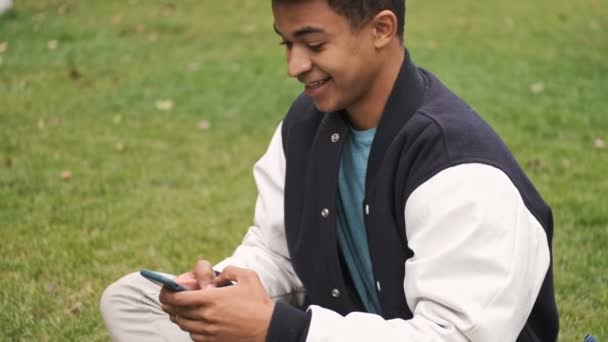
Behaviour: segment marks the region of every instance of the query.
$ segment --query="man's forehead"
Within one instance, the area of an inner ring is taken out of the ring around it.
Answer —
[[[328,4],[326,0],[319,1],[274,2],[273,1],[274,30],[279,34],[283,36],[291,36],[298,37],[304,35],[317,33],[320,34],[330,32],[337,22],[346,19],[334,11]]]

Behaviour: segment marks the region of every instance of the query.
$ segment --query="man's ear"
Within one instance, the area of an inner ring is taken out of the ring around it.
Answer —
[[[374,44],[376,48],[382,48],[388,44],[396,37],[397,33],[397,27],[398,23],[395,15],[392,11],[384,10],[380,12],[373,18],[371,23],[373,27],[374,37]]]

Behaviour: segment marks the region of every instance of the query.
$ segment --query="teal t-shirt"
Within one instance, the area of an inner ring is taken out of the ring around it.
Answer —
[[[376,130],[372,129],[363,131],[357,131],[351,128],[351,133],[348,137],[343,148],[340,164],[338,179],[339,204],[338,217],[338,243],[357,291],[367,312],[380,314],[380,308],[374,284],[374,280],[365,227],[362,207],[365,189],[365,179],[369,154]]]

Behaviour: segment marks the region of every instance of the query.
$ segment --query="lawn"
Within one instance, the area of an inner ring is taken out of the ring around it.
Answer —
[[[0,341],[95,341],[108,339],[98,312],[98,299],[104,287],[122,275],[144,267],[175,273],[187,270],[199,256],[218,262],[235,248],[251,221],[256,193],[250,169],[266,148],[267,141],[301,87],[287,76],[283,52],[273,31],[268,0],[179,1],[125,0],[17,0],[16,8],[0,18],[0,275]],[[608,6],[604,0],[435,1],[409,2],[405,40],[416,63],[432,71],[483,115],[500,133],[551,206],[555,214],[554,267],[557,297],[561,318],[560,341],[580,341],[589,330],[602,340],[608,339],[608,109]]]

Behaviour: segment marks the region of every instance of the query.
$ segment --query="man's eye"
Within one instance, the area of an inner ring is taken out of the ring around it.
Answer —
[[[319,43],[317,44],[307,44],[307,47],[311,50],[315,52],[320,52],[324,46],[326,44],[324,43]]]

